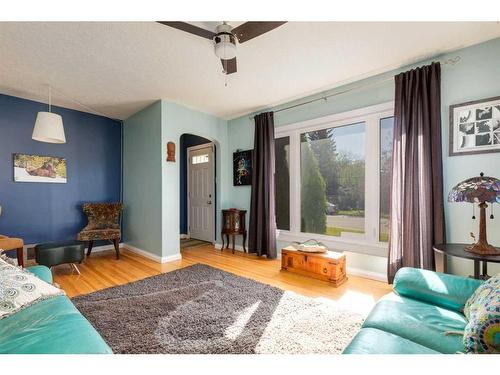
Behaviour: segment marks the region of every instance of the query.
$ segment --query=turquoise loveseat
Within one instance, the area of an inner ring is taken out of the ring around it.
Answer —
[[[397,272],[394,282],[394,291],[381,299],[368,316],[361,329],[345,349],[343,354],[447,354],[463,352],[462,335],[444,333],[452,331],[457,332],[463,331],[467,321],[463,313],[463,308],[467,300],[482,282],[474,279],[411,268],[402,268]]]
[[[112,353],[110,348],[94,328],[76,308],[66,296],[60,296],[41,301],[7,318],[0,320],[0,353],[23,354],[89,354]],[[52,283],[52,276],[50,270],[43,266],[28,267],[28,270],[46,282]]]

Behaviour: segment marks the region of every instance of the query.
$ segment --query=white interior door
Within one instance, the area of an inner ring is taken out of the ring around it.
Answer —
[[[188,148],[188,210],[189,234],[191,238],[202,240],[210,242],[214,242],[215,224],[214,170],[213,144]]]

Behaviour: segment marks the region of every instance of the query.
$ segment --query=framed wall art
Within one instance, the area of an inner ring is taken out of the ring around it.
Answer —
[[[15,153],[13,155],[14,173],[14,182],[31,182],[54,183],[67,183],[67,172],[66,159],[58,157],[44,156]]]
[[[252,181],[252,158],[253,150],[248,150],[244,151],[238,151],[233,153],[233,186],[240,186],[251,185]]]
[[[450,106],[450,130],[449,155],[452,156],[492,152],[500,152],[500,96],[498,97],[490,98],[458,104]]]

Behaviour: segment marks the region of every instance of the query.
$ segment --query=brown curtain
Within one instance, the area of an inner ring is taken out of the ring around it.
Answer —
[[[276,249],[275,194],[275,181],[274,177],[275,161],[274,128],[273,112],[266,112],[255,116],[255,129],[253,159],[253,172],[251,196],[249,236],[249,252],[257,253],[260,256],[265,255],[269,258],[276,258],[277,254]]]
[[[388,279],[391,284],[397,270],[405,266],[435,270],[433,244],[445,242],[445,231],[443,197],[440,85],[440,63],[431,64],[395,76],[395,114],[391,194],[389,252],[388,259]]]

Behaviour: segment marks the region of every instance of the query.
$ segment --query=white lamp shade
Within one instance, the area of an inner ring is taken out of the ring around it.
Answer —
[[[236,55],[236,46],[232,43],[228,41],[222,41],[215,45],[215,52],[216,56],[223,60],[228,60],[232,59],[237,56]]]
[[[35,125],[33,130],[32,139],[37,141],[51,143],[66,143],[65,135],[62,118],[60,115],[54,113],[48,112],[38,112],[36,119]]]

